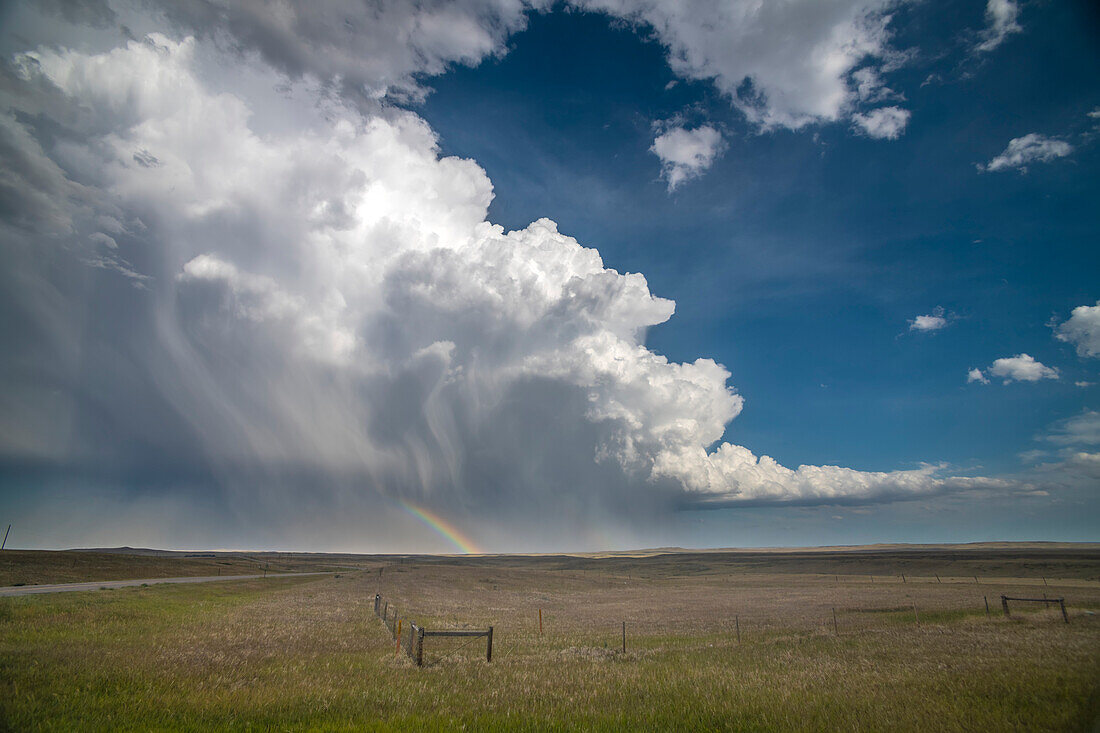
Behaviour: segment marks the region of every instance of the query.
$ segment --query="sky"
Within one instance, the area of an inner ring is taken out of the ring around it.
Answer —
[[[1032,540],[1100,541],[1100,53],[1100,10],[1089,2],[901,0],[572,0],[336,1],[313,7],[272,1],[13,0],[0,6],[0,521],[12,525],[10,547],[126,546],[381,552],[485,552]]]

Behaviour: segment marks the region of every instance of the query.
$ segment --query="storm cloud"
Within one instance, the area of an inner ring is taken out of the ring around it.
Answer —
[[[253,5],[178,4],[171,14],[185,27],[222,22],[238,44],[212,33],[153,32],[101,51],[42,45],[7,58],[0,116],[0,246],[3,252],[0,442],[4,482],[55,497],[74,490],[99,512],[156,528],[223,514],[229,524],[326,530],[345,538],[385,531],[398,501],[415,501],[482,524],[488,537],[583,543],[588,522],[647,523],[675,508],[770,503],[877,501],[1013,484],[1003,480],[956,477],[939,465],[895,472],[865,472],[834,466],[790,468],[721,439],[744,405],[723,366],[705,357],[677,364],[646,347],[646,329],[672,319],[675,303],[652,293],[644,275],[607,269],[599,255],[544,218],[511,232],[486,220],[493,184],[475,161],[441,156],[435,131],[415,112],[362,99],[421,95],[420,77],[500,51],[504,37],[522,26],[526,4],[489,3],[464,16],[460,6],[417,5],[416,24],[373,56],[356,54],[342,33],[364,33],[360,15],[286,16],[263,23]],[[837,108],[776,111],[774,119],[796,127],[806,115],[835,116]],[[380,10],[372,35],[402,23]],[[298,45],[277,42],[293,29]]]

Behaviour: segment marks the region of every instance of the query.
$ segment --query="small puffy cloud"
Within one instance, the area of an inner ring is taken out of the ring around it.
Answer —
[[[945,328],[948,324],[944,309],[938,306],[932,310],[932,314],[924,315],[919,315],[909,321],[911,331],[928,332],[933,332]]]
[[[1074,383],[1076,387],[1083,388],[1093,386],[1096,382],[1086,381],[1075,381]]]
[[[977,368],[973,368],[968,372],[967,383],[972,383],[977,382],[983,384],[988,384],[989,381],[981,370]]]
[[[703,125],[691,131],[682,127],[674,127],[657,136],[650,149],[662,162],[662,176],[666,179],[669,192],[673,191],[684,182],[700,175],[711,166],[724,149],[725,143],[719,131],[708,125]]]
[[[927,331],[934,331],[944,328],[947,324],[946,319],[941,316],[935,315],[920,315],[911,321],[910,330]]]
[[[1092,119],[1100,119],[1100,107],[1097,107],[1087,113],[1087,116]]]
[[[1073,150],[1072,146],[1065,141],[1047,137],[1036,133],[1031,133],[1022,137],[1012,139],[1004,151],[984,166],[978,165],[979,169],[992,172],[1016,168],[1022,172],[1026,172],[1028,164],[1035,162],[1049,162],[1059,158],[1068,156]]]
[[[1045,379],[1059,379],[1059,373],[1057,368],[1045,366],[1026,353],[1022,353],[1011,357],[1000,358],[994,361],[987,370],[989,375],[1003,379],[1005,384],[1015,381],[1035,382]]]
[[[856,127],[871,138],[895,140],[903,133],[911,115],[911,111],[895,106],[889,106],[872,110],[866,114],[858,113],[852,117]]]
[[[982,33],[982,42],[976,46],[976,51],[987,52],[996,48],[1011,34],[1021,32],[1022,28],[1017,21],[1019,10],[1016,0],[988,0],[986,11],[987,27]]]
[[[1094,306],[1083,305],[1074,308],[1069,319],[1055,328],[1055,337],[1061,341],[1074,344],[1080,357],[1100,357],[1100,301]]]

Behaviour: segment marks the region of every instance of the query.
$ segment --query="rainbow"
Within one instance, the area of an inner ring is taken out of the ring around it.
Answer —
[[[484,554],[483,550],[479,549],[475,544],[458,529],[442,518],[410,502],[402,500],[400,503],[407,512],[418,519],[445,539],[461,552],[465,554]]]

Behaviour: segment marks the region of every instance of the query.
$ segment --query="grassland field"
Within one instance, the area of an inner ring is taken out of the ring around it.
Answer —
[[[143,587],[0,599],[0,730],[823,730],[1098,730],[1100,709],[1100,548],[1094,545],[1017,545],[788,551],[674,552],[540,556],[355,556],[234,554],[195,557],[167,554],[0,552],[1,577],[35,582],[202,575],[220,561],[285,570],[332,570],[331,575]],[[494,627],[493,662],[485,662],[484,639],[425,639],[425,666],[417,669],[373,612],[376,592],[403,622],[438,630]],[[1069,625],[1056,605],[1013,604],[1008,619],[1001,612],[999,596],[1066,597]]]

